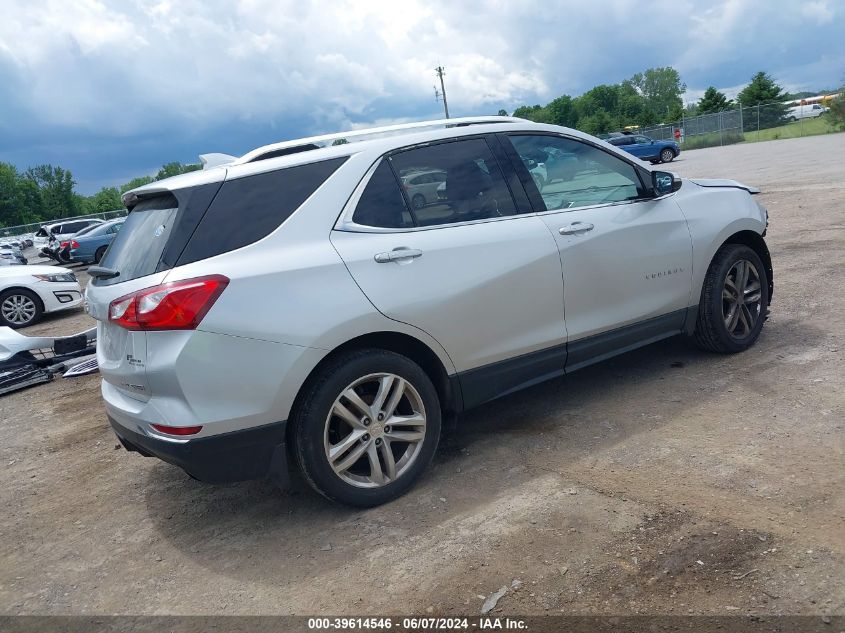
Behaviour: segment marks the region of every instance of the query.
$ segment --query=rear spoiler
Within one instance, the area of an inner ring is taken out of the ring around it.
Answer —
[[[199,155],[199,159],[203,166],[202,169],[205,170],[215,167],[232,163],[237,159],[237,157],[222,153],[209,153],[205,154]]]

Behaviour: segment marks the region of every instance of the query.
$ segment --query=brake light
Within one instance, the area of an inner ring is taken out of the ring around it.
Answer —
[[[77,249],[79,248],[79,244],[77,241],[73,240],[70,243],[70,247],[73,249]]]
[[[196,278],[172,282],[149,288],[118,298],[110,303],[108,317],[110,321],[126,329],[143,331],[156,330],[192,330],[196,328],[229,283],[229,279],[221,275],[211,275]]]
[[[163,433],[170,435],[183,436],[196,434],[203,428],[201,426],[176,427],[157,424],[151,424],[151,427],[157,431]]]
[[[69,242],[65,241],[60,243],[60,248],[64,248],[67,247],[68,243]]]

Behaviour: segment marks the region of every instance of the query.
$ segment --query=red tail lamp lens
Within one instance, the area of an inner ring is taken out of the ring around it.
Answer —
[[[109,320],[115,324],[130,330],[150,331],[155,330],[192,330],[196,328],[229,283],[229,279],[221,274],[172,282],[149,288],[116,299],[109,305]]]

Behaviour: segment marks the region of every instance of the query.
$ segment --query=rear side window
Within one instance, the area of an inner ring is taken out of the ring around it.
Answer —
[[[253,243],[269,234],[278,227],[300,207],[345,161],[346,157],[335,159],[268,172],[224,182],[222,186],[188,242],[175,265],[182,265],[231,251]],[[127,222],[115,241],[119,240],[130,229]]]
[[[120,275],[110,279],[94,278],[94,285],[109,285],[124,282],[156,272],[160,258],[170,236],[178,208],[178,202],[171,194],[148,199],[143,199],[134,207],[125,220],[124,229],[115,238],[99,265],[118,271]]]
[[[443,225],[512,215],[517,212],[514,202],[499,165],[484,139],[475,138],[436,144],[397,152],[384,160],[373,175],[364,192],[353,215],[353,222],[363,225],[384,228],[401,228]],[[399,197],[404,197],[404,203],[400,203]]]

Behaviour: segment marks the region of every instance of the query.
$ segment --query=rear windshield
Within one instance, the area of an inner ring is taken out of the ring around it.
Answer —
[[[116,236],[99,265],[118,271],[119,276],[109,279],[99,278],[95,279],[95,285],[108,285],[127,281],[151,274],[155,272],[172,229],[178,206],[176,198],[170,195],[140,201],[127,216],[123,228]]]

